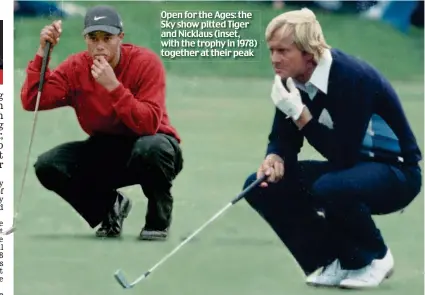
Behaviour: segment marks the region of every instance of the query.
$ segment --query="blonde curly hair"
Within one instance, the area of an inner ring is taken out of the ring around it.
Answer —
[[[310,9],[304,8],[303,9],[286,12],[277,16],[270,21],[266,29],[265,34],[266,41],[268,42],[273,38],[279,38],[283,40],[285,37],[292,36],[294,43],[299,50],[313,55],[316,62],[318,62],[325,49],[329,49],[332,47],[327,44],[320,24],[316,18],[316,16]]]

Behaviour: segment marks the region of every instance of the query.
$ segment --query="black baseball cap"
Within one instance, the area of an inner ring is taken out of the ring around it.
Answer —
[[[87,10],[85,17],[83,35],[96,31],[101,31],[109,33],[114,35],[118,34],[123,31],[123,23],[121,18],[117,11],[111,6],[99,5],[101,6],[95,6]]]

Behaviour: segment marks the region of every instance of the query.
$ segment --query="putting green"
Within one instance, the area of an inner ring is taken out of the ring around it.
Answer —
[[[246,176],[257,168],[263,156],[273,113],[269,98],[270,89],[269,64],[266,55],[259,63],[206,65],[199,63],[167,63],[168,105],[171,120],[182,136],[185,167],[174,186],[175,208],[171,237],[166,243],[147,243],[136,240],[144,219],[146,201],[139,186],[128,187],[122,190],[134,201],[134,208],[125,224],[123,238],[119,240],[100,240],[95,238],[94,233],[65,202],[39,185],[32,170],[29,171],[21,213],[22,220],[15,234],[15,295],[93,294],[112,295],[121,294],[122,290],[113,277],[114,270],[122,268],[130,281],[139,276],[180,243],[182,238],[188,235],[218,211],[239,192]],[[242,201],[232,208],[133,290],[135,294],[240,294],[252,295],[265,294],[325,294],[343,292],[338,290],[314,289],[307,287],[291,257],[266,224]],[[423,119],[423,51],[416,36],[402,36],[383,25],[360,21],[356,18],[346,16],[320,15],[332,44],[367,59],[381,69],[394,81],[422,149],[424,140]],[[403,293],[411,295],[423,294],[423,199],[421,195],[404,213],[375,218],[395,256],[396,270],[394,277],[379,289],[363,293],[397,295]],[[243,8],[261,10],[261,21],[263,26],[271,16],[278,14],[266,4],[232,3],[198,3],[129,2],[121,4],[110,3],[120,8],[126,26],[127,40],[157,49],[159,11],[171,7],[181,9]],[[16,19],[15,67],[15,192],[19,189],[33,116],[20,108],[19,94],[25,67],[36,51],[40,29],[52,20],[42,19]],[[30,163],[35,161],[37,155],[62,142],[85,138],[77,123],[72,109],[63,109],[40,113]],[[64,20],[64,33],[59,47],[55,49],[51,62],[52,67],[69,54],[84,48],[80,33],[82,18]],[[321,158],[314,150],[306,146],[301,157]],[[154,24],[154,30],[148,30],[148,25]]]

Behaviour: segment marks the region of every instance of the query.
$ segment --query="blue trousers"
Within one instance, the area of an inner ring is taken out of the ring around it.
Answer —
[[[271,184],[266,188],[256,187],[245,198],[249,204],[271,227],[294,257],[306,275],[329,263],[338,258],[344,269],[357,269],[368,265],[372,260],[381,258],[386,254],[387,248],[379,229],[375,225],[372,215],[387,214],[401,210],[411,203],[421,190],[422,182],[422,176],[419,166],[404,168],[373,162],[362,162],[351,168],[344,170],[336,170],[327,161],[300,161],[290,167],[285,167],[285,176],[280,182]],[[257,179],[254,172],[246,180],[244,188]],[[320,209],[324,211],[325,218],[317,213]]]

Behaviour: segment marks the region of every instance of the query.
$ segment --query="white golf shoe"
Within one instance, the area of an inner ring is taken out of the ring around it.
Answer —
[[[394,262],[393,257],[389,248],[384,258],[380,259],[373,260],[369,265],[363,268],[356,270],[350,270],[347,275],[345,279],[341,281],[340,286],[342,288],[356,289],[367,288],[371,288],[376,287],[380,285],[384,279],[388,278],[392,275],[394,266]]]
[[[306,282],[308,285],[315,286],[334,287],[339,286],[341,281],[346,278],[348,271],[341,268],[340,261],[337,259],[329,265],[323,268],[318,274],[314,273],[308,277],[307,276]]]

